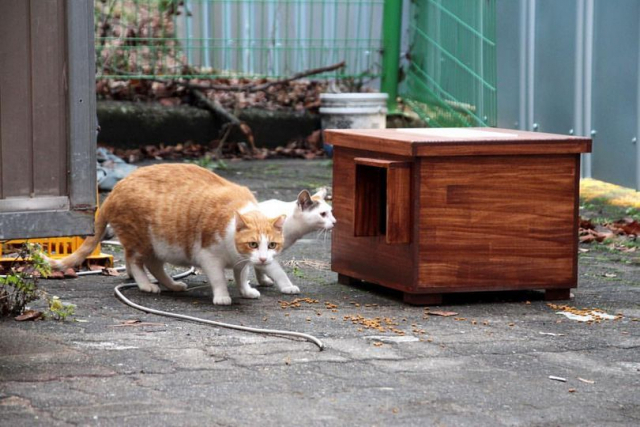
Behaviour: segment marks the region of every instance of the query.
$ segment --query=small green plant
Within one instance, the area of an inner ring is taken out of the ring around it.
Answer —
[[[13,262],[8,269],[7,274],[0,278],[0,317],[14,317],[22,314],[29,303],[43,298],[47,303],[49,309],[44,314],[45,318],[50,318],[63,321],[75,314],[75,305],[63,302],[56,296],[51,297],[43,290],[38,287],[38,280],[42,277],[48,277],[51,273],[51,269],[39,245],[25,243],[17,254]]]
[[[47,277],[50,273],[50,267],[44,258],[40,247],[37,245],[26,243],[16,255],[15,259],[4,277],[0,277],[0,315],[5,316],[16,316],[22,314],[27,304],[40,298],[41,294],[37,285],[39,277]]]
[[[76,306],[73,304],[63,302],[56,296],[47,299],[49,307],[48,311],[44,314],[46,318],[51,318],[55,320],[63,321],[67,320],[67,317],[75,315],[75,310]]]
[[[640,221],[640,208],[632,207],[628,207],[625,211],[626,214],[636,220]]]
[[[208,153],[202,157],[198,159],[194,160],[188,160],[187,162],[195,164],[209,170],[228,170],[228,164],[222,160],[214,160],[212,156]]]
[[[298,278],[304,278],[305,276],[304,272],[296,265],[294,265],[293,268],[293,275]]]

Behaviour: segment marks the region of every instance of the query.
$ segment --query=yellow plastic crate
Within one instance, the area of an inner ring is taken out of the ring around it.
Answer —
[[[63,258],[69,255],[79,248],[85,238],[75,236],[73,237],[49,238],[25,239],[17,239],[4,242],[0,244],[0,264],[4,265],[9,264],[15,261],[15,255],[10,255],[19,252],[23,244],[27,242],[40,245],[44,253],[49,257],[55,259]],[[99,243],[92,253],[87,257],[87,261],[107,267],[113,267],[113,256],[101,253],[101,246]]]
[[[78,236],[70,237],[46,238],[16,239],[4,242],[0,242],[0,266],[7,267],[16,261],[15,254],[20,252],[22,245],[27,242],[40,245],[44,253],[49,257],[55,259],[61,259],[75,252],[81,245],[85,239]],[[101,244],[98,244],[92,253],[86,259],[83,264],[91,263],[104,266],[109,268],[113,267],[113,256],[101,253]],[[96,188],[96,204],[99,206],[99,193]],[[96,218],[100,209],[97,208],[95,214]]]

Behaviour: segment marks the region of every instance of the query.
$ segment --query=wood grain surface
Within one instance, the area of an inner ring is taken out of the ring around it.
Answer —
[[[548,156],[508,156],[435,158],[421,159],[420,213],[419,288],[443,287],[448,288],[476,286],[499,289],[572,287],[576,286],[577,237],[577,198],[576,175],[578,171],[578,155],[552,155]]]

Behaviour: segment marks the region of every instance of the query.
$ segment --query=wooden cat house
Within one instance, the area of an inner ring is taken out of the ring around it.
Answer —
[[[325,141],[333,146],[333,210],[337,220],[332,239],[332,269],[339,274],[340,283],[364,281],[403,291],[405,302],[416,304],[440,304],[444,294],[464,292],[542,289],[547,300],[568,299],[572,288],[577,287],[578,203],[580,164],[580,153],[591,152],[591,140],[587,138],[492,128],[434,128],[426,129],[325,130]]]

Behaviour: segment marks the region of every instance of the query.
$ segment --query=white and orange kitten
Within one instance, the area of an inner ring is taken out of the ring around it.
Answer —
[[[259,205],[262,212],[269,216],[286,215],[283,229],[284,237],[283,251],[289,247],[298,240],[307,234],[314,231],[327,231],[332,229],[336,221],[332,213],[332,207],[325,200],[327,191],[323,188],[312,196],[307,190],[301,191],[294,202],[285,202],[274,199],[262,202]],[[255,265],[256,278],[261,286],[270,286],[275,283],[279,290],[284,293],[300,293],[299,288],[292,283],[278,263],[275,261],[268,266]]]
[[[184,283],[174,281],[165,271],[163,266],[166,262],[176,265],[201,267],[213,289],[213,303],[217,305],[230,305],[231,301],[224,272],[225,268],[232,268],[235,280],[242,296],[246,298],[258,298],[260,293],[249,285],[247,278],[249,265],[260,266],[268,270],[274,263],[274,258],[282,250],[284,242],[283,231],[286,215],[278,214],[269,218],[259,211],[257,201],[248,188],[234,184],[199,166],[186,164],[164,164],[140,168],[118,183],[102,205],[96,220],[96,235],[88,238],[75,253],[59,261],[49,260],[54,269],[61,270],[80,264],[95,248],[105,232],[107,224],[111,225],[124,248],[127,270],[142,291],[157,293],[161,289],[149,280],[144,267],[165,287],[175,292],[187,289]]]

